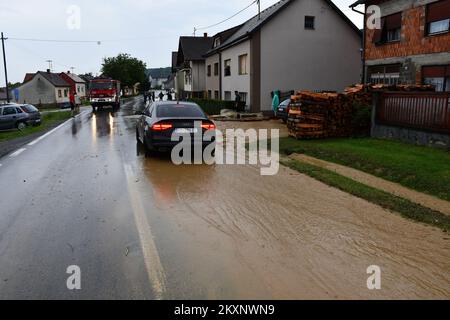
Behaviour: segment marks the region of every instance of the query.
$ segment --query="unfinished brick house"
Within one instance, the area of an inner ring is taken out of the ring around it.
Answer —
[[[365,44],[364,48],[365,68],[365,82],[370,83],[401,84],[434,84],[437,91],[450,91],[450,0],[360,0],[351,5],[352,9],[360,5],[365,5],[366,9],[371,5],[378,5],[381,10],[381,29],[370,30],[365,25]],[[365,10],[367,19],[369,15]]]

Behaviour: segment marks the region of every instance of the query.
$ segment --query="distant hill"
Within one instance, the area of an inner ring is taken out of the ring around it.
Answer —
[[[150,75],[153,79],[160,78],[168,78],[170,75],[172,71],[172,69],[171,67],[168,67],[164,68],[155,68],[147,69],[147,75]]]

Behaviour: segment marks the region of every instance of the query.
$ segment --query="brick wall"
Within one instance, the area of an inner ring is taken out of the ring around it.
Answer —
[[[450,52],[450,33],[441,35],[425,36],[426,20],[425,22],[426,6],[419,6],[421,7],[411,8],[403,11],[402,19],[401,42],[379,45],[375,45],[373,41],[375,30],[366,30],[366,60],[371,60],[388,58],[393,57],[403,57],[407,56],[425,54],[446,52]]]

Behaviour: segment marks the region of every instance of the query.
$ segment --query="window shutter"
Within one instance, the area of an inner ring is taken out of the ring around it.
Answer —
[[[403,14],[400,13],[396,14],[385,17],[385,26],[387,30],[391,30],[401,28],[402,20],[402,15]]]
[[[423,67],[422,73],[424,78],[438,78],[445,77],[446,71],[447,68],[448,70],[448,66],[446,69],[446,66],[425,66],[427,67]]]
[[[427,10],[427,23],[435,22],[436,21],[445,20],[450,18],[450,0],[443,0],[428,5]]]

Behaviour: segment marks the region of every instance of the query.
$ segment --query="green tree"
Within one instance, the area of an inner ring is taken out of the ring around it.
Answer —
[[[122,53],[115,57],[110,57],[104,58],[102,66],[102,71],[103,75],[120,81],[123,87],[131,87],[138,83],[142,84],[140,90],[146,90],[146,87],[149,81],[146,72],[147,68],[145,62],[133,57],[128,54],[124,54]]]

